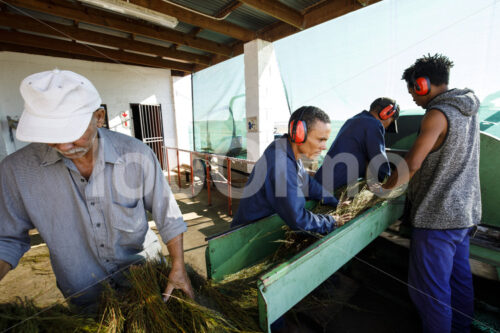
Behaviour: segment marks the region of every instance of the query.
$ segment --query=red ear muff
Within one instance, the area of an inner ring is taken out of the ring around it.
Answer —
[[[430,81],[428,77],[419,77],[414,80],[414,90],[417,95],[422,96],[429,94],[430,90]]]
[[[396,108],[391,104],[390,104],[384,108],[380,111],[378,115],[379,115],[380,119],[385,120],[389,119],[391,117],[395,114],[396,110]]]
[[[289,130],[291,141],[297,144],[302,144],[306,141],[307,133],[307,129],[304,121],[298,120],[296,124],[294,120],[290,122],[290,126]]]

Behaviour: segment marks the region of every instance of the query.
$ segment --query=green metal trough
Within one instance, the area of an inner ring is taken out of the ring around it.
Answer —
[[[333,232],[260,277],[257,283],[260,324],[263,331],[270,332],[270,324],[289,310],[364,248],[402,215],[404,208],[404,196],[393,200],[384,202],[368,210],[342,227]],[[284,238],[283,222],[276,214],[246,226],[209,238],[206,252],[207,276],[216,282],[222,280],[226,276],[258,263],[278,249],[280,243],[276,241]],[[500,211],[497,206],[500,195],[500,124],[481,123],[481,139],[480,173],[483,217],[480,224],[494,230],[500,230]],[[387,147],[406,150],[413,144],[422,114],[410,114],[401,116],[399,121],[403,130],[394,137],[386,137]],[[470,249],[471,257],[495,266],[500,280],[500,249],[498,243],[472,239]],[[316,202],[307,202],[307,209],[315,208]]]
[[[264,332],[270,332],[270,324],[284,314],[357,254],[402,215],[404,207],[404,196],[376,205],[345,225],[316,242],[287,261],[277,266],[269,272],[261,276],[257,282],[260,325]],[[277,215],[273,215],[251,224],[210,238],[206,252],[207,273],[209,278],[216,282],[222,280],[226,276],[237,272],[244,268],[254,265],[276,251],[280,243],[276,241],[284,238],[283,221]],[[308,201],[307,208],[312,209],[316,203]]]

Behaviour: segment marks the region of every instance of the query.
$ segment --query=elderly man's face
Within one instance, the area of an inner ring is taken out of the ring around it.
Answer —
[[[97,129],[102,126],[103,121],[104,117],[104,110],[100,109],[95,111],[92,117],[88,127],[84,133],[80,138],[73,142],[67,143],[61,143],[47,144],[51,147],[55,149],[62,155],[67,158],[72,159],[77,159],[82,157],[86,155],[92,149],[94,149],[97,144],[96,140],[97,136]]]
[[[325,123],[321,121],[316,121],[308,132],[306,142],[303,144],[298,146],[299,153],[305,156],[310,159],[315,159],[320,155],[322,151],[326,149],[326,143],[330,135],[331,127],[329,123]]]

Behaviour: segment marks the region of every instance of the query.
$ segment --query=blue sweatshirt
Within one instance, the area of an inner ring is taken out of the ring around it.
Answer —
[[[369,163],[374,157],[380,154],[381,165],[378,171],[375,171],[378,176],[379,181],[383,181],[386,176],[390,175],[390,167],[385,150],[385,138],[384,140],[385,129],[380,121],[367,111],[364,111],[347,120],[341,128],[328,152],[322,165],[318,170],[314,178],[326,189],[330,191],[355,182],[360,178],[366,178],[366,170]],[[349,174],[348,169],[347,165],[349,165]]]
[[[257,162],[248,180],[243,193],[243,198],[240,202],[238,211],[231,225],[233,227],[247,224],[277,213],[291,229],[316,232],[325,234],[335,229],[335,220],[329,215],[313,214],[305,208],[306,198],[320,200],[325,204],[335,206],[339,203],[334,196],[323,189],[321,185],[311,178],[300,161],[296,160],[287,135],[282,137],[277,139],[267,147],[263,155]]]

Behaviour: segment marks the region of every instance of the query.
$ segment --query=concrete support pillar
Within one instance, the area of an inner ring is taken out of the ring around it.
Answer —
[[[260,157],[266,148],[274,139],[275,123],[280,122],[287,121],[289,116],[288,108],[280,74],[272,43],[258,39],[247,43],[244,46],[245,81],[246,101],[247,139],[247,159],[255,161]]]

